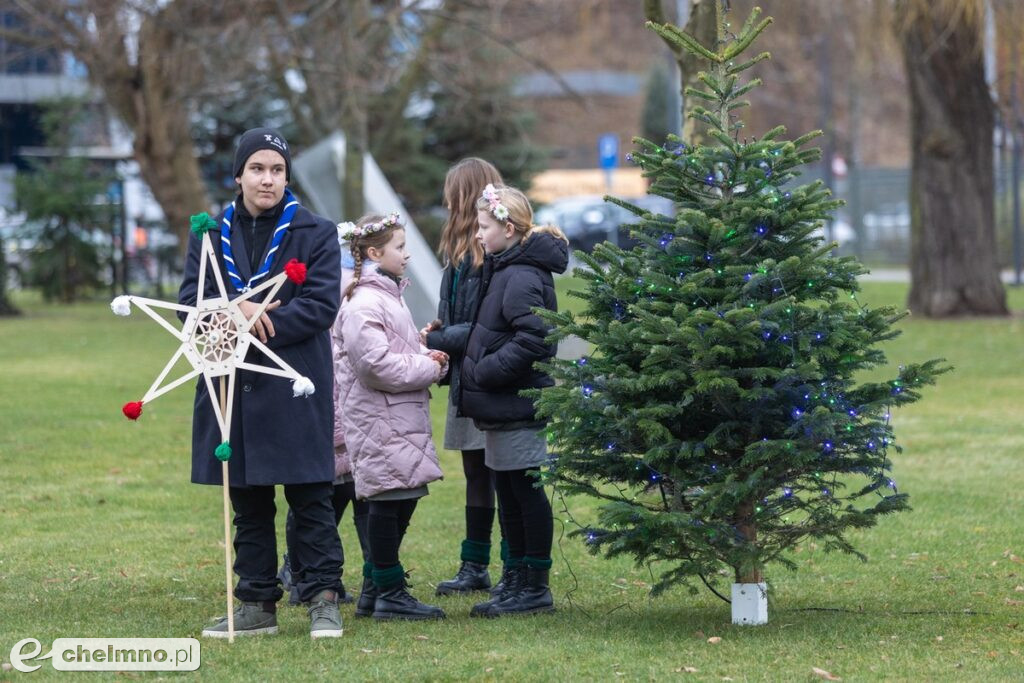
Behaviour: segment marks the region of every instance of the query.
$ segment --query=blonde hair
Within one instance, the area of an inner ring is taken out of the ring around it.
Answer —
[[[523,192],[515,188],[503,186],[494,187],[497,194],[500,205],[507,209],[508,215],[504,220],[494,217],[499,223],[509,223],[524,241],[535,233],[548,233],[568,244],[569,240],[559,228],[553,225],[538,226],[533,223],[534,216],[531,204]],[[490,200],[481,196],[477,199],[475,206],[478,211],[487,211],[493,216]]]
[[[451,167],[446,175],[442,199],[449,210],[449,215],[442,229],[439,247],[439,253],[445,266],[452,264],[457,266],[469,253],[472,257],[473,267],[481,267],[485,253],[476,237],[477,221],[475,202],[487,184],[502,185],[503,181],[500,173],[491,163],[476,157],[469,157],[461,160]]]
[[[397,222],[382,229],[366,234],[352,237],[349,243],[349,247],[355,262],[353,279],[347,288],[344,295],[345,299],[350,299],[361,277],[363,263],[367,258],[367,254],[370,247],[381,249],[389,242],[393,233],[398,230],[405,230],[404,225]],[[378,223],[385,220],[385,216],[377,214],[366,214],[356,222],[356,227],[361,228],[372,223]]]

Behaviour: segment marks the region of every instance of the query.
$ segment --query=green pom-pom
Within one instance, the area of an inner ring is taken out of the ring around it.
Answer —
[[[203,212],[190,217],[191,231],[200,237],[208,231],[217,227],[217,223],[212,219],[208,213]]]
[[[228,461],[232,455],[232,451],[229,442],[223,442],[215,449],[214,454],[217,459],[223,462]]]

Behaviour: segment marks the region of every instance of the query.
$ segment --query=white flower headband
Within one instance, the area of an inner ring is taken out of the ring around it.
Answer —
[[[482,198],[488,202],[490,211],[497,220],[506,221],[509,216],[508,208],[501,204],[498,190],[492,184],[488,183],[485,187],[482,193]]]
[[[360,226],[350,222],[339,223],[337,227],[340,239],[345,242],[350,242],[356,238],[361,237],[393,227],[402,225],[398,212],[392,212],[379,221]]]

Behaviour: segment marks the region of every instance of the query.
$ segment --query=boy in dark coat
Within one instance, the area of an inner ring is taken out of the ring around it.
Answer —
[[[313,381],[316,391],[306,399],[294,398],[291,383],[279,377],[243,370],[237,372],[230,440],[229,481],[235,528],[235,571],[239,578],[235,593],[241,603],[233,614],[236,634],[277,633],[276,604],[283,594],[277,580],[274,485],[283,484],[286,498],[296,517],[296,548],[303,569],[294,579],[302,601],[310,603],[311,637],[340,637],[342,629],[337,603],[342,562],[341,549],[331,501],[334,480],[331,327],[339,306],[339,252],[335,224],[299,206],[288,223],[286,210],[295,199],[286,187],[290,178],[290,154],[286,140],[272,128],[246,130],[239,140],[235,156],[235,179],[240,187],[240,196],[215,219],[222,233],[214,239],[217,263],[231,299],[281,272],[293,257],[308,266],[303,284],[287,281],[250,331],[298,372]],[[197,384],[193,424],[192,482],[201,484],[222,485],[221,464],[212,454],[222,439],[204,381]],[[190,305],[196,302],[201,240],[191,235],[178,302]],[[227,618],[203,631],[205,637],[227,637]],[[246,357],[248,363],[271,365],[255,346]],[[252,301],[240,304],[243,314],[251,316],[258,305]],[[206,286],[212,290],[213,277],[206,277]]]

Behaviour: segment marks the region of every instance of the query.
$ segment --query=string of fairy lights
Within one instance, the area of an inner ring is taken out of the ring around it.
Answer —
[[[897,493],[896,482],[885,474],[889,466],[887,450],[891,442],[891,404],[887,404],[880,424],[869,424],[869,432],[862,442],[854,443],[846,439],[837,441],[831,438],[820,440],[816,445],[822,456],[834,458],[863,449],[880,457],[874,479]],[[863,416],[863,407],[850,405],[842,391],[829,391],[830,381],[820,381],[820,390],[803,394],[804,404],[791,407],[789,414],[796,427],[819,404],[834,413],[844,413],[849,421],[845,430],[851,434],[861,422],[871,416]],[[764,341],[775,341],[788,347],[795,365],[802,335],[796,331],[793,306],[784,309],[790,316],[790,329],[782,329],[777,321],[762,322]],[[744,283],[758,277],[771,285],[771,294],[778,299],[788,299],[792,295],[783,278],[762,267],[743,275]],[[662,483],[672,479],[642,458],[635,458],[634,471],[644,471],[645,484],[658,486],[666,509],[670,506]],[[579,390],[583,399],[592,400],[601,396],[600,390],[583,370],[589,365],[586,356],[574,362],[578,370]],[[728,310],[744,306],[756,310],[755,302],[734,302],[731,307],[714,306],[698,294],[691,303],[711,307],[720,318],[724,318]],[[685,270],[678,272],[679,281],[694,273],[712,270],[718,277],[725,273],[724,268],[713,266],[715,255],[706,251],[702,270],[687,274]],[[819,485],[818,494],[839,503],[836,494],[838,472],[834,469],[831,481]],[[707,476],[700,480],[688,482],[691,490],[698,491],[700,486],[718,478],[722,469],[715,463],[711,463]],[[644,294],[644,285],[647,284],[647,298],[654,301],[657,294],[657,286],[636,276],[634,295],[638,297]],[[593,440],[606,440],[604,451],[629,456],[609,434],[596,435]],[[628,305],[617,297],[610,303],[614,319],[621,320],[628,316]],[[812,345],[824,343],[829,335],[822,329],[813,329],[806,335]],[[769,239],[772,231],[763,221],[753,227],[754,239]],[[657,240],[657,246],[666,251],[678,236],[671,232],[663,232]],[[788,485],[778,489],[778,501],[792,500],[800,491]],[[857,298],[854,290],[848,294],[862,317],[868,309]],[[901,379],[891,381],[891,393],[895,396],[903,391]],[[671,223],[670,219],[658,216],[648,218],[651,223]],[[623,500],[636,502],[636,496],[619,489]],[[834,273],[829,271],[825,273],[829,285],[844,284],[833,282]],[[695,258],[689,254],[679,257],[683,263],[691,263]],[[809,279],[803,285],[813,290],[817,284]],[[793,440],[787,440],[784,448],[793,449]],[[734,230],[726,234],[726,239],[736,236],[738,231]],[[855,280],[856,273],[847,273],[847,281]],[[665,293],[673,293],[673,287],[665,287]],[[812,476],[819,480],[822,474],[816,471]],[[792,195],[786,191],[782,196],[788,200]],[[871,476],[872,472],[863,470],[861,474]],[[761,501],[767,505],[771,502],[768,497]],[[801,491],[809,491],[808,486],[800,486]],[[765,510],[759,506],[756,511],[760,514]],[[770,177],[770,166],[764,177]],[[783,511],[794,508],[782,506]]]

